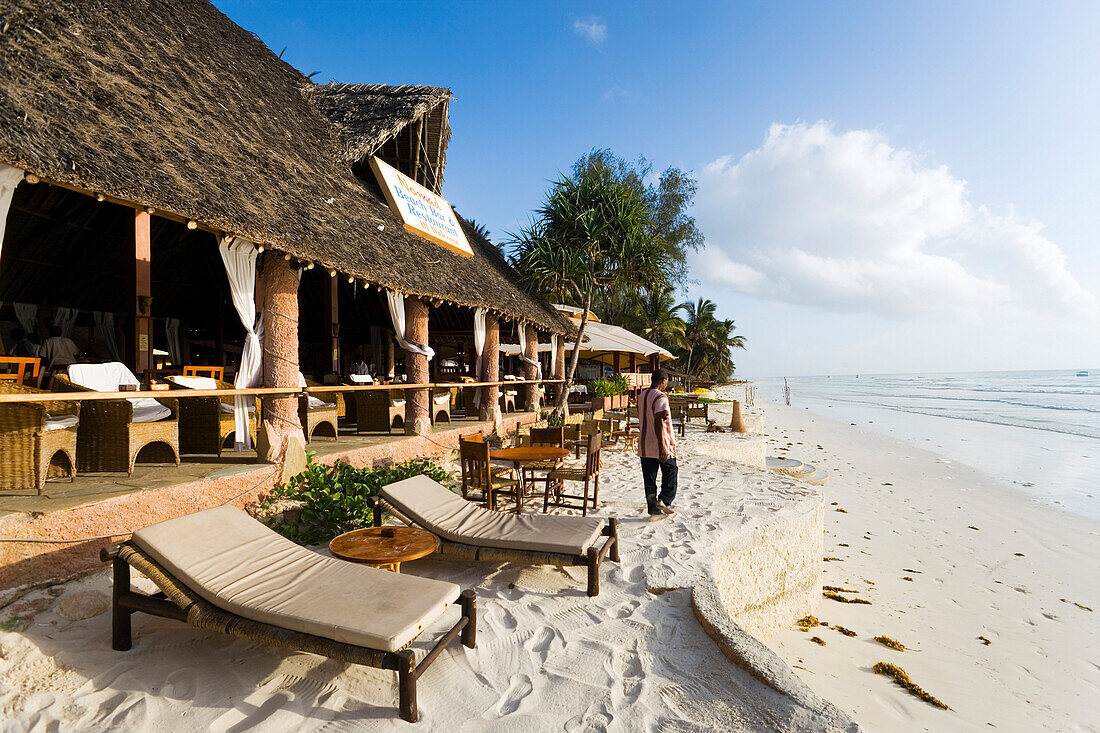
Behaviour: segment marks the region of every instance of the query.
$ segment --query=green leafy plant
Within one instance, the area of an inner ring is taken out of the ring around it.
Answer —
[[[383,469],[358,468],[339,460],[331,465],[314,462],[315,453],[310,453],[306,469],[289,480],[288,484],[278,486],[261,502],[260,510],[274,514],[267,522],[270,527],[295,542],[305,545],[323,544],[342,533],[371,525],[373,516],[369,501],[385,485],[410,477],[423,474],[441,483],[449,484],[452,479],[450,473],[427,459],[419,459]]]
[[[544,421],[547,427],[559,427],[563,425],[563,416],[556,411],[549,411],[545,410],[540,413],[540,419]]]
[[[602,398],[611,396],[611,386],[607,379],[600,379],[592,380],[588,385],[588,394],[594,398]]]
[[[630,384],[626,376],[621,374],[609,376],[606,380],[610,389],[609,396],[626,394],[629,390]]]

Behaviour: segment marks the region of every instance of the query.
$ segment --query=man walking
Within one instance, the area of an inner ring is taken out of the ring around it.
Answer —
[[[672,429],[671,410],[668,398],[664,391],[668,383],[668,374],[657,368],[651,375],[651,387],[640,392],[638,397],[639,427],[638,452],[641,463],[647,507],[651,519],[658,519],[675,513],[671,508],[677,492],[677,467],[675,455],[676,444]],[[661,489],[659,495],[656,481],[658,470],[661,474]]]

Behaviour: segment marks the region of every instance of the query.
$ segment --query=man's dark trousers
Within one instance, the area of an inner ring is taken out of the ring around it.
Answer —
[[[678,470],[675,457],[671,457],[664,461],[654,458],[640,457],[643,476],[645,494],[649,513],[654,514],[658,512],[657,504],[658,500],[666,506],[671,506],[676,496],[677,486]],[[661,490],[659,496],[656,481],[658,470],[661,474]]]

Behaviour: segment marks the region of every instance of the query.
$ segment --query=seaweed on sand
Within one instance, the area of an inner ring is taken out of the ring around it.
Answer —
[[[951,708],[924,690],[918,685],[912,681],[907,672],[895,664],[883,662],[877,662],[872,669],[875,673],[890,677],[900,686],[916,697],[936,707],[946,710],[951,710]]]
[[[870,601],[860,598],[847,598],[834,591],[828,590],[823,591],[823,596],[832,600],[845,603],[854,604],[872,605]]]
[[[815,643],[821,646],[826,646],[826,642],[818,636],[814,636],[810,638],[810,641]]]
[[[906,647],[901,642],[886,636],[881,635],[874,637],[874,640],[887,647],[902,652],[906,651]]]

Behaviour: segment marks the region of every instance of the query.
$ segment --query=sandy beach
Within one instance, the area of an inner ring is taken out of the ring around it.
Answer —
[[[815,615],[831,627],[787,631],[767,641],[818,692],[854,716],[866,730],[925,730],[1100,731],[1100,568],[1100,524],[1050,507],[975,470],[858,425],[834,422],[801,408],[767,405],[770,455],[789,445],[786,455],[832,469],[829,483],[821,488],[828,502],[825,529],[825,584],[859,591],[842,595],[867,599],[872,605],[850,604],[825,599]],[[945,712],[907,695],[886,678],[873,675],[870,668],[881,660],[903,667],[917,684],[952,708]],[[872,640],[882,634],[906,645],[906,652],[893,651]],[[837,624],[859,634],[851,638],[835,631]],[[822,648],[808,639],[815,634],[828,644]]]
[[[787,731],[854,730],[838,723],[847,713],[865,730],[1097,730],[1100,649],[1095,631],[1100,587],[1094,563],[1100,549],[1098,525],[1042,506],[974,471],[859,427],[837,424],[801,409],[768,406],[769,455],[789,455],[830,469],[830,481],[820,487],[713,457],[732,437],[691,428],[681,448],[681,489],[675,518],[655,523],[644,521],[635,457],[621,450],[606,452],[601,513],[624,517],[622,564],[609,566],[599,598],[584,597],[581,570],[464,563],[427,558],[407,565],[405,572],[454,580],[477,591],[481,613],[477,650],[450,649],[429,671],[420,694],[421,730],[571,731]],[[109,649],[109,614],[104,612],[110,574],[98,572],[76,581],[35,591],[3,611],[4,619],[27,618],[27,629],[0,633],[0,703],[8,730],[371,730],[398,728],[393,674],[255,645],[162,619],[135,617],[135,650],[122,654]],[[765,641],[822,700],[808,707],[769,687],[724,656],[693,614],[691,593],[721,539],[804,504],[823,502],[825,507],[824,583],[871,605],[822,600],[814,615],[827,624],[804,632],[792,626]],[[936,709],[870,670],[877,661],[894,662],[951,710]],[[895,652],[872,640],[879,634],[901,641],[908,650]]]
[[[646,521],[636,457],[622,450],[605,451],[600,514],[623,516],[621,565],[609,565],[598,598],[584,596],[584,569],[462,563],[428,558],[403,565],[403,572],[448,579],[477,590],[480,614],[477,650],[448,649],[423,679],[420,694],[421,730],[638,731],[795,731],[844,730],[823,700],[813,710],[775,691],[727,658],[699,624],[692,608],[691,592],[715,543],[729,532],[768,521],[803,504],[820,505],[818,488],[699,452],[731,437],[706,433],[692,425],[681,451],[683,465],[676,517],[656,523]],[[135,647],[126,654],[109,649],[109,612],[73,621],[60,613],[69,598],[105,602],[111,578],[106,570],[77,581],[35,592],[4,610],[4,617],[29,616],[29,629],[1,634],[0,703],[9,729],[160,730],[370,730],[408,727],[395,713],[396,687],[393,673],[267,648],[158,618],[135,617]],[[413,647],[422,654],[428,644],[419,640]]]

